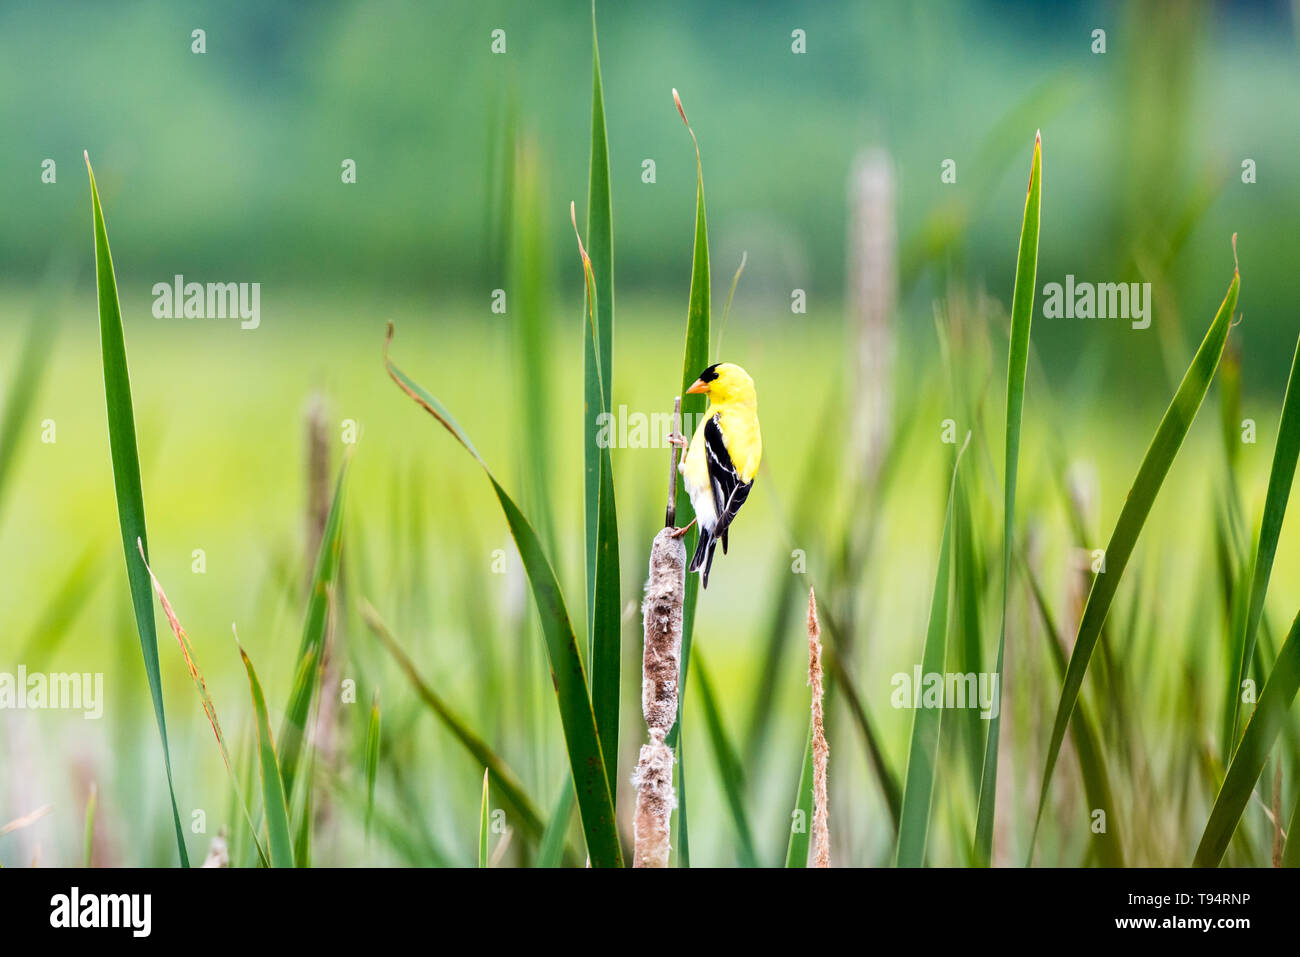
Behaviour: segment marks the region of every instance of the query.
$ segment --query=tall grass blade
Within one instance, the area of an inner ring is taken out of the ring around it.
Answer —
[[[612,401],[613,277],[612,208],[606,124],[595,15],[595,4],[592,0],[592,89],[587,241],[595,283],[589,323],[584,323],[584,473],[588,623],[594,622],[597,590],[598,503],[601,491],[602,458],[597,441],[596,414],[610,408]]]
[[[181,866],[190,866],[172,776],[158,657],[156,629],[150,585],[143,567],[134,560],[137,540],[146,556],[148,548],[141,478],[122,318],[104,217],[88,154],[86,160],[91,189],[100,335],[110,447],[119,522],[136,625],[162,748]]]
[[[1234,718],[1229,754],[1235,748],[1241,713],[1241,683],[1250,670],[1254,653],[1256,635],[1263,610],[1263,605],[1300,451],[1300,341],[1298,341],[1286,389],[1267,491],[1264,511],[1254,560],[1245,630],[1239,642],[1242,651],[1233,686]]]
[[[1297,615],[1280,651],[1242,736],[1215,801],[1194,857],[1193,865],[1200,867],[1218,866],[1236,829],[1279,733],[1288,718],[1288,713],[1300,688],[1300,615]]]
[[[922,867],[924,863],[931,811],[936,765],[939,752],[942,709],[922,706],[918,702],[914,713],[902,801],[895,864],[900,867]],[[949,616],[949,599],[952,586],[951,566],[952,516],[960,463],[970,438],[968,433],[954,464],[942,533],[939,558],[922,658],[922,675],[943,674],[945,670]]]
[[[1036,134],[1020,240],[1013,294],[1006,397],[1003,523],[1003,584],[1001,621],[995,670],[996,685],[1001,695],[1006,633],[1006,617],[1014,528],[1014,518],[1020,438],[1034,301],[1039,240],[1041,201],[1041,134]],[[989,720],[978,804],[974,856],[977,866],[988,866],[991,860],[997,781],[1001,709]]]
[[[712,683],[702,658],[697,658],[696,678],[710,741],[723,790],[739,842],[738,855],[742,866],[751,868],[759,866],[752,833],[744,804],[744,772],[738,755],[725,728]]]
[[[311,591],[298,654],[298,667],[281,730],[281,765],[286,793],[293,794],[308,719],[318,686],[322,660],[330,627],[341,555],[345,488],[351,458],[349,454],[340,467],[313,574]]]
[[[694,241],[681,390],[681,409],[684,433],[691,430],[685,423],[696,423],[706,408],[705,397],[699,394],[687,394],[686,390],[709,364],[710,328],[710,267],[705,196],[699,146],[676,90],[672,94],[676,107],[691,136],[697,158],[697,193]],[[682,728],[685,696],[679,697],[678,717],[665,743],[674,750],[678,769],[675,784],[678,802],[677,846],[679,866],[689,867],[689,849]],[[699,585],[698,576],[687,575],[683,608],[683,625],[680,687],[686,686]],[[688,515],[689,496],[680,482],[677,489],[676,515]],[[685,553],[692,554],[697,544],[699,530],[692,528],[684,538]]]
[[[264,694],[251,661],[241,645],[239,649],[249,680],[257,731],[259,772],[262,785],[264,811],[267,825],[270,865],[279,868],[293,868],[295,864],[284,785],[272,735]]]
[[[1057,709],[1043,775],[1029,854],[1032,861],[1033,846],[1055,766],[1091,657],[1126,566],[1153,503],[1209,388],[1227,339],[1239,291],[1240,275],[1236,268],[1225,298],[1161,421],[1140,466],[1105,552],[1105,571],[1096,576],[1083,611]]]
[[[394,331],[389,323],[384,356],[387,371],[402,391],[429,413],[478,461],[491,483],[521,557],[541,620],[565,741],[590,859],[593,866],[622,866],[622,855],[604,761],[588,690],[584,667],[559,584],[534,529],[498,481],[464,432],[438,400],[402,372],[389,358],[388,351]]]
[[[621,615],[617,521],[611,458],[609,443],[597,443],[596,452],[598,467],[598,484],[595,502],[596,526],[595,584],[591,614],[589,619],[591,702],[602,747],[611,802],[617,795],[617,755],[621,658]],[[585,333],[589,353],[594,359],[597,347],[596,317],[600,315],[600,304],[593,264],[577,232],[576,217],[571,203],[571,216],[583,266],[587,295]],[[609,370],[599,360],[588,371],[588,401],[594,394],[602,416],[608,409],[606,394]],[[586,441],[594,441],[598,432],[596,419],[590,416],[592,406],[588,404],[588,418],[584,425]]]

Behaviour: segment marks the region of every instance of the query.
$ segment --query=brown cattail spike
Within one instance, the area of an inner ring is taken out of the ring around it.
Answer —
[[[679,659],[682,634],[686,560],[685,544],[669,527],[659,531],[653,542],[642,612],[644,633],[642,707],[651,740],[641,748],[638,764],[631,782],[638,792],[634,822],[634,867],[664,867],[668,866],[671,813],[676,804],[672,784],[673,753],[664,742],[675,721],[678,707]]]
[[[829,750],[825,735],[823,707],[823,677],[821,655],[820,631],[814,592],[810,587],[807,623],[809,658],[809,684],[811,688],[811,709],[813,733],[814,782],[813,849],[815,867],[830,867],[829,830],[829,808],[827,783]]]

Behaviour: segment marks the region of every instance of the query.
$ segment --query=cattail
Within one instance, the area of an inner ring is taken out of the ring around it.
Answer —
[[[653,541],[643,609],[644,636],[642,706],[651,741],[641,747],[639,761],[632,780],[637,793],[634,827],[634,867],[666,867],[668,863],[671,812],[676,805],[672,782],[674,756],[664,741],[675,722],[678,705],[679,658],[683,623],[686,553],[682,538],[674,536],[671,528],[662,529]]]
[[[650,740],[642,746],[632,783],[637,792],[634,825],[634,867],[668,867],[672,813],[676,803],[672,780],[674,756],[664,741],[675,723],[678,707],[679,662],[685,590],[686,550],[682,537],[673,533],[674,517],[676,448],[669,457],[673,463],[665,525],[652,543],[648,576],[642,608],[644,632],[642,706]],[[674,426],[676,430],[680,398],[674,412]]]
[[[855,161],[850,184],[849,260],[847,264],[849,311],[856,334],[856,354],[854,362],[853,444],[865,480],[872,481],[878,473],[888,442],[890,429],[892,377],[895,345],[893,327],[898,281],[897,244],[893,163],[884,149],[867,150]]]
[[[814,846],[814,867],[830,868],[828,777],[829,747],[825,737],[823,703],[824,688],[821,655],[820,631],[814,591],[810,587],[807,621],[809,660],[808,682],[811,688],[811,711],[813,734],[814,790],[813,838]]]
[[[307,506],[305,520],[307,549],[305,566],[307,589],[311,589],[318,555],[327,525],[332,498],[330,441],[327,402],[318,392],[309,401],[306,416],[307,473],[306,480]],[[334,767],[337,732],[336,695],[321,695],[313,733],[314,745],[327,766]],[[321,683],[323,687],[335,687],[338,682],[336,619],[337,601],[329,602],[329,613],[321,653]],[[314,815],[317,828],[323,830],[332,822],[332,804],[330,792],[325,789],[315,803]]]

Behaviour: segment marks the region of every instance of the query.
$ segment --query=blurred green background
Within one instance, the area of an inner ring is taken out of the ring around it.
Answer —
[[[494,550],[513,548],[478,467],[388,382],[380,359],[385,321],[396,321],[398,361],[445,402],[510,487],[552,502],[556,565],[572,611],[582,609],[581,284],[567,204],[585,208],[590,107],[590,8],[585,2],[23,3],[0,4],[0,210],[0,385],[10,387],[31,322],[50,333],[45,369],[0,489],[0,666],[106,672],[106,719],[6,713],[0,722],[0,820],[51,803],[48,819],[0,842],[0,863],[78,860],[87,780],[100,782],[104,864],[170,863],[174,857],[154,729],[124,590],[100,374],[85,149],[95,164],[114,254],[129,351],[154,565],[190,634],[231,741],[247,731],[247,691],[228,632],[236,620],[276,708],[289,689],[306,570],[306,409],[321,396],[336,466],[345,419],[361,428],[347,510],[364,590],[428,676],[516,768],[546,809],[565,775],[559,731],[520,567],[493,575]],[[678,88],[700,141],[708,199],[716,327],[732,271],[747,254],[722,350],[757,379],[768,466],[699,609],[698,636],[735,737],[746,742],[764,635],[780,602],[770,580],[797,547],[819,580],[832,577],[849,527],[875,525],[869,572],[840,586],[859,629],[852,666],[900,773],[911,715],[888,708],[889,675],[918,661],[950,463],[938,426],[955,408],[935,329],[971,302],[971,339],[956,342],[992,428],[973,448],[990,504],[1000,500],[1001,363],[1030,148],[1043,130],[1044,183],[1039,281],[1152,281],[1154,324],[1036,318],[1020,507],[1045,540],[1044,576],[1063,581],[1073,557],[1045,448],[1056,442],[1097,472],[1096,538],[1108,533],[1152,429],[1231,277],[1231,233],[1240,233],[1242,409],[1260,428],[1238,463],[1248,520],[1258,514],[1296,327],[1294,300],[1300,140],[1296,11],[1290,3],[689,3],[599,4],[598,23],[611,154],[617,302],[613,402],[641,412],[667,411],[679,384],[694,212],[694,156],[668,91]],[[1212,528],[1186,528],[1181,516],[1213,500],[1220,433],[1208,408],[1171,476],[1146,536],[1164,544],[1122,596],[1149,612],[1144,648],[1161,664],[1136,684],[1152,756],[1131,792],[1184,771],[1167,715],[1192,723],[1186,669],[1219,659],[1189,636],[1214,610]],[[897,182],[896,475],[877,510],[863,515],[831,476],[805,482],[810,462],[848,471],[835,447],[852,404],[849,179],[857,155],[886,149]],[[405,836],[375,847],[351,820],[318,845],[323,863],[470,861],[481,778],[363,629],[351,631],[348,666],[382,692],[386,739],[380,801]],[[769,719],[750,765],[750,810],[766,863],[782,853],[808,708],[797,606]],[[237,831],[218,754],[170,634],[158,636],[181,810],[205,808],[210,821],[189,852],[200,859],[219,823]],[[892,838],[855,726],[841,713],[832,729],[833,829],[840,861],[878,863]],[[615,450],[625,603],[634,606],[665,493],[663,449]],[[151,286],[178,273],[193,281],[261,282],[261,324],[153,318]],[[734,841],[699,720],[686,733],[695,764],[692,844],[701,863],[733,864]],[[1029,684],[1002,780],[1012,802],[1035,786],[1055,685]],[[521,370],[544,367],[550,471],[540,482],[524,452]],[[1208,796],[1192,788],[1178,819],[1134,850],[1139,863],[1174,863],[1195,838]],[[639,743],[639,620],[628,612],[620,779],[626,783]],[[1300,601],[1296,560],[1284,541],[1268,607],[1280,622]],[[1065,829],[1048,843],[1048,860],[1077,864],[1082,837]],[[1024,836],[1012,821],[1001,853],[1017,862]],[[792,290],[806,290],[807,314],[791,313]],[[507,53],[490,52],[492,30],[506,30]],[[356,160],[356,184],[340,182],[342,160]],[[510,297],[505,316],[489,308],[496,288]],[[791,53],[793,29],[806,30],[807,53]],[[206,54],[191,53],[193,29],[206,30]],[[196,548],[206,550],[207,574],[189,570]],[[44,159],[56,160],[57,182],[41,182]],[[1242,183],[1243,160],[1256,162],[1258,182]],[[1106,30],[1106,53],[1091,52],[1095,28]],[[59,590],[86,554],[89,571]],[[523,312],[543,333],[525,340]],[[936,861],[962,862],[940,842]]]

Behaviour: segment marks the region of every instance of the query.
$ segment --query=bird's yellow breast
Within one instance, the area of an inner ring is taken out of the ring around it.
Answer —
[[[688,453],[681,466],[682,473],[700,487],[708,489],[709,483],[705,451],[705,426],[716,414],[729,456],[742,481],[746,483],[753,481],[760,465],[762,454],[762,440],[758,417],[752,405],[739,403],[710,404],[698,425],[688,448]]]
[[[719,423],[732,462],[744,483],[752,482],[758,470],[762,455],[762,440],[758,417],[753,407],[736,403],[728,403],[724,405],[709,408],[709,417],[716,413],[719,417]]]

